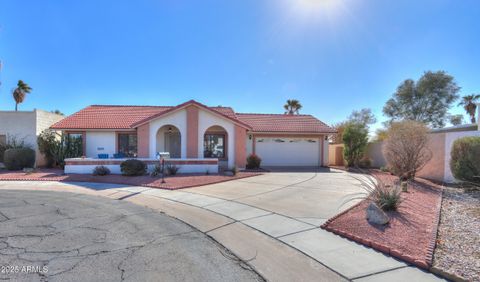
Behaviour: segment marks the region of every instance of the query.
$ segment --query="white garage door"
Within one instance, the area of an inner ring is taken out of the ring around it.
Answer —
[[[257,138],[256,140],[255,149],[256,153],[262,160],[262,166],[319,166],[320,157],[320,146],[318,138]]]

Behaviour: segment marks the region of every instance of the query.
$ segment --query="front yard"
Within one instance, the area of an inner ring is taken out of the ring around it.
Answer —
[[[259,175],[262,174],[257,172],[240,172],[232,176],[220,174],[179,174],[172,176],[165,177],[165,184],[160,177],[152,177],[148,175],[140,176],[130,176],[116,175],[112,174],[103,176],[97,176],[86,174],[64,174],[62,169],[38,169],[31,173],[26,173],[22,171],[16,171],[0,170],[0,180],[21,181],[49,181],[72,182],[85,182],[106,183],[121,184],[137,186],[142,186],[174,190],[217,183]]]

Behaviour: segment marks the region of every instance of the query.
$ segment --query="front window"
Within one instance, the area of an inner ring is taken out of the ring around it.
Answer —
[[[123,134],[122,132],[122,134],[118,134],[118,153],[123,155],[126,157],[137,157],[137,134],[133,134],[127,133]]]
[[[205,134],[204,139],[204,157],[207,158],[225,158],[225,135],[219,134]]]

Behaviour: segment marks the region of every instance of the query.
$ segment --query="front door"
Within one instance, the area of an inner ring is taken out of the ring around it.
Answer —
[[[181,156],[181,148],[180,144],[181,144],[180,136],[180,132],[168,132],[166,133],[165,134],[165,151],[170,153],[170,157],[173,158],[180,158]]]

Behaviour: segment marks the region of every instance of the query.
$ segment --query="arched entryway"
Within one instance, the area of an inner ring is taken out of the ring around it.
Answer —
[[[157,131],[156,140],[156,152],[167,152],[170,154],[170,158],[181,158],[181,134],[178,128],[172,125],[164,125]]]
[[[210,127],[205,131],[204,135],[204,139],[203,154],[204,158],[218,158],[219,160],[226,161],[228,158],[228,149],[229,149],[227,145],[228,135],[227,131],[221,126],[216,125]]]

